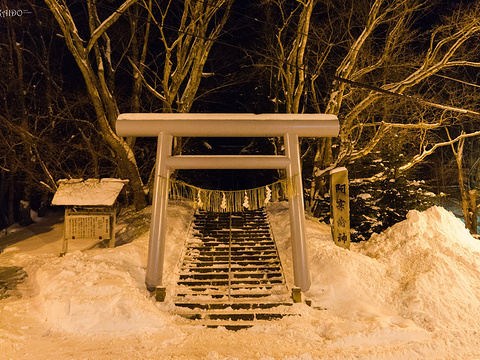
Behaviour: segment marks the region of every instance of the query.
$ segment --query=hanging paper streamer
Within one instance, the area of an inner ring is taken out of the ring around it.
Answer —
[[[271,200],[272,196],[272,191],[268,185],[266,187],[266,197],[264,203],[265,207]]]
[[[247,191],[245,191],[245,193],[243,205],[244,208],[249,209],[249,207],[250,207],[248,198]]]
[[[197,206],[200,208],[202,208],[204,204],[203,203],[201,199],[201,193],[200,189],[198,189],[197,200]]]
[[[218,212],[238,212],[246,210],[255,210],[263,207],[270,203],[285,200],[296,195],[296,190],[294,184],[293,178],[284,179],[268,185],[251,189],[231,191],[203,189],[198,187],[193,186],[184,182],[170,179],[169,184],[169,197],[172,199],[185,199],[190,201],[198,208],[209,211]]]
[[[227,208],[227,202],[226,198],[225,193],[222,193],[223,196],[221,206],[222,210],[226,210]]]

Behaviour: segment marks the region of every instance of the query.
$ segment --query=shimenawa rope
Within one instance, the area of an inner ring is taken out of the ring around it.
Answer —
[[[194,186],[178,180],[169,179],[169,198],[174,199],[185,199],[190,202],[198,209],[216,212],[238,212],[246,210],[255,210],[264,207],[270,203],[276,202],[290,198],[296,195],[297,191],[295,186],[294,177],[286,179],[283,179],[264,186],[249,189],[229,191],[206,189]],[[168,181],[162,176],[159,181]]]

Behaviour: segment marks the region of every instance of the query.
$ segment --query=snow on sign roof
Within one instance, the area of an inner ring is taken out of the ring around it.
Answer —
[[[96,179],[89,179],[85,180],[81,179],[63,179],[58,181],[59,186],[52,201],[52,205],[65,205],[88,206],[112,206],[115,202],[120,192],[128,180],[115,179],[109,178],[105,178],[100,180]]]

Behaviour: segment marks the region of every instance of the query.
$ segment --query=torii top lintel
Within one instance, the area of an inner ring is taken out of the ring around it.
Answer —
[[[119,136],[150,137],[155,137],[162,132],[175,136],[208,137],[269,137],[282,136],[288,133],[294,133],[301,137],[336,137],[339,132],[339,121],[335,115],[327,114],[259,114],[237,113],[233,114],[219,113],[214,114],[208,113],[193,114],[189,113],[124,113],[117,118],[116,131]]]

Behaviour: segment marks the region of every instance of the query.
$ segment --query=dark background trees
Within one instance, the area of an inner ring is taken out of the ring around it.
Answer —
[[[373,177],[375,167],[355,165],[380,160],[387,161],[391,179],[425,177],[437,185],[453,183],[447,174],[454,174],[459,180],[454,151],[464,137],[462,169],[468,173],[461,186],[469,191],[476,187],[477,170],[476,137],[468,135],[478,130],[478,66],[479,5],[473,1],[368,0],[337,2],[326,0],[270,0],[266,1],[198,0],[172,1],[143,0],[1,1],[4,9],[26,9],[25,15],[0,17],[1,73],[1,177],[0,196],[3,225],[14,221],[14,210],[21,199],[36,208],[54,193],[57,179],[72,177],[122,177],[130,179],[130,191],[137,208],[145,207],[155,152],[155,142],[147,139],[121,139],[114,132],[115,118],[122,112],[319,112],[337,114],[343,127],[339,139],[302,139],[303,165],[308,203],[312,212],[319,216],[329,170],[340,165],[350,167],[353,177]],[[228,145],[218,140],[177,139],[176,151],[192,152],[225,151],[274,151],[282,147],[276,138],[265,142],[237,139]],[[237,188],[251,183],[238,183],[239,176],[229,173]]]

